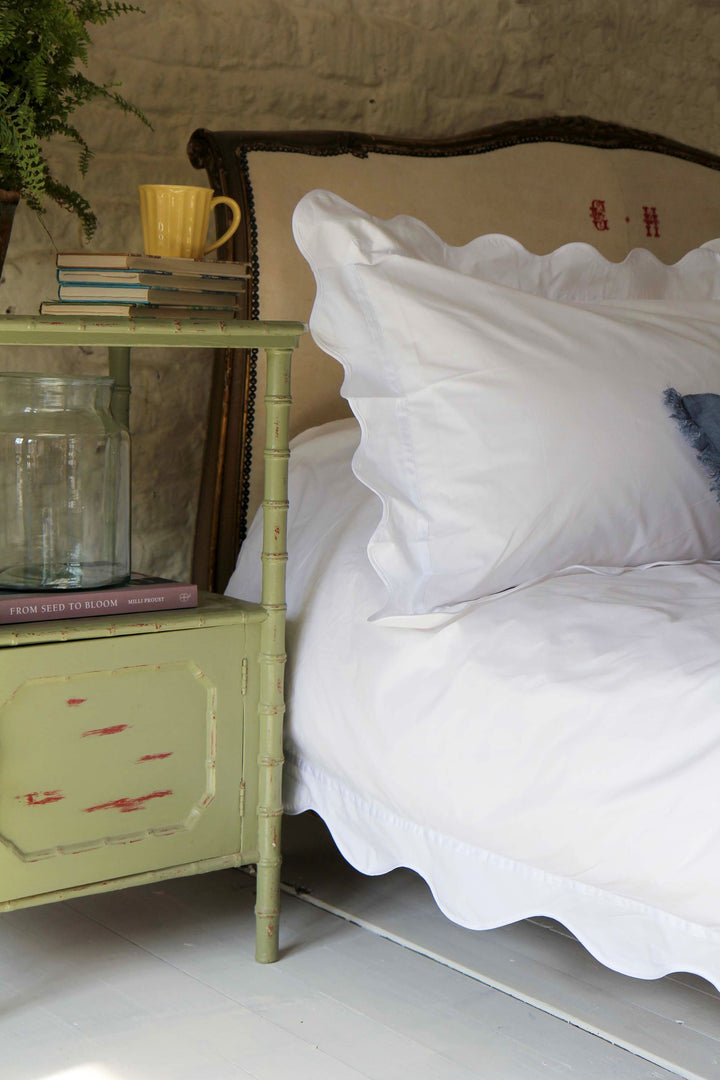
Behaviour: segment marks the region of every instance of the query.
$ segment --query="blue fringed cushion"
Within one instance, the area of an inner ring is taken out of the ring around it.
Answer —
[[[681,396],[675,388],[668,388],[664,395],[664,400],[686,439],[697,452],[697,457],[709,476],[711,489],[716,492],[720,502],[720,394],[709,393],[693,394]]]

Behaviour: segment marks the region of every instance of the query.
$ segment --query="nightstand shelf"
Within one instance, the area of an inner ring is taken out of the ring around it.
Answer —
[[[107,345],[116,387],[112,409],[126,421],[130,382],[130,351],[133,346],[263,348],[268,362],[264,513],[266,522],[261,606],[203,593],[196,609],[0,626],[0,911],[228,866],[258,865],[257,960],[276,960],[279,892],[283,696],[289,382],[291,353],[305,327],[299,323],[279,323],[106,319],[102,321],[0,316],[0,345]]]

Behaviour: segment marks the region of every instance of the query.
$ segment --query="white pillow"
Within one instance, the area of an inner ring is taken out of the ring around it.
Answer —
[[[318,289],[309,327],[317,343],[345,366],[343,391],[360,423],[363,436],[353,464],[356,475],[382,499],[382,517],[367,547],[370,560],[388,589],[388,602],[376,617],[451,613],[464,604],[579,565],[600,570],[720,557],[720,509],[695,458],[667,413],[662,394],[669,385],[683,393],[720,392],[720,310],[715,302],[676,300],[601,301],[593,304],[563,303],[478,279],[448,264],[448,251],[433,263],[412,244],[400,246],[397,222],[377,222],[328,193],[313,192],[300,202],[293,217],[296,241],[314,271]]]

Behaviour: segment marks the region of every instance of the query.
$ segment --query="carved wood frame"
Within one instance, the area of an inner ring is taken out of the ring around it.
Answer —
[[[349,154],[365,159],[371,153],[434,157],[484,153],[526,142],[560,142],[610,149],[633,149],[665,154],[720,171],[720,156],[644,131],[580,116],[550,117],[503,123],[453,137],[426,139],[373,135],[343,131],[299,131],[271,132],[195,130],[189,141],[188,154],[193,167],[205,170],[216,194],[230,195],[239,202],[242,212],[241,226],[217,256],[250,263],[250,279],[243,318],[259,318],[259,269],[257,253],[257,223],[247,154],[256,150],[330,156]],[[244,350],[217,351],[214,359],[193,559],[193,578],[199,585],[222,593],[232,572],[239,548],[246,533],[253,424],[256,389],[256,353]],[[218,233],[229,225],[229,211],[222,205],[216,211]]]

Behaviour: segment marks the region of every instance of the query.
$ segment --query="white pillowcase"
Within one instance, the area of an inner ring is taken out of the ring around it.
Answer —
[[[346,367],[343,391],[361,425],[362,437],[353,465],[356,475],[382,499],[382,517],[368,545],[369,558],[387,588],[388,600],[377,618],[454,612],[464,604],[578,566],[600,570],[720,557],[720,509],[691,450],[667,415],[662,392],[672,384],[682,393],[720,392],[720,309],[706,297],[720,283],[720,260],[709,247],[693,253],[683,263],[703,263],[704,301],[686,301],[679,266],[664,269],[654,257],[656,284],[666,281],[672,299],[566,303],[482,280],[478,262],[468,271],[470,248],[449,248],[419,223],[406,218],[380,223],[327,192],[312,192],[299,203],[294,216],[295,239],[315,273],[318,291],[309,327],[317,343]]]

